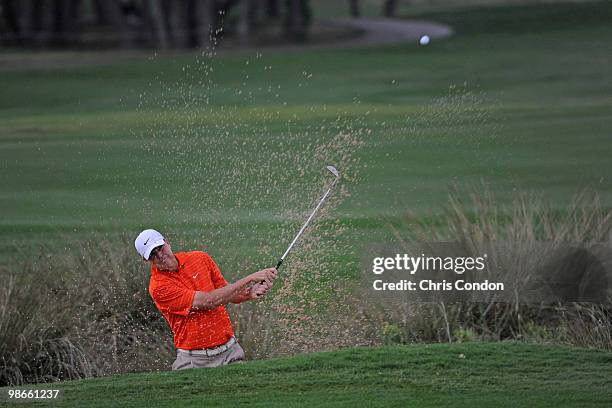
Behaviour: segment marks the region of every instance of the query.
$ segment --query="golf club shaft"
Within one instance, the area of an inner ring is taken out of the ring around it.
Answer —
[[[282,264],[285,258],[301,235],[302,234],[317,211],[329,194],[336,183],[337,179],[336,179],[329,188],[326,192],[302,227],[297,234],[285,252],[281,257],[277,264],[275,269],[278,270]]]

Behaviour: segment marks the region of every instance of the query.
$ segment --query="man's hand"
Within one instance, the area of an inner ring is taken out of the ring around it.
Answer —
[[[272,285],[271,283],[267,283],[263,282],[265,283],[257,283],[252,286],[249,290],[249,293],[250,299],[257,299],[262,297],[267,294],[267,292],[271,289]]]
[[[247,286],[229,300],[233,303],[241,303],[250,300],[259,299],[267,294],[277,276],[277,272],[275,268],[267,268],[251,274],[241,280]]]
[[[266,283],[271,286],[273,281],[277,278],[277,272],[275,268],[267,268],[262,270],[261,270],[252,274],[248,276],[249,281],[253,283],[258,283],[262,284]]]

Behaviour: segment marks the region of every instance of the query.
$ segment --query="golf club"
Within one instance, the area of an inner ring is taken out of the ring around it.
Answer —
[[[282,255],[275,268],[278,271],[284,260],[298,239],[304,231],[315,214],[324,201],[327,197],[337,182],[339,178],[339,171],[333,166],[329,165],[325,167],[335,176],[334,180],[317,205],[295,237],[283,255]]]

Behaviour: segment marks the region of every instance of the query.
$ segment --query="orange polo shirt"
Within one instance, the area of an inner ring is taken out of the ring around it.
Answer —
[[[168,322],[174,334],[175,347],[189,350],[215,347],[225,343],[234,335],[233,329],[226,308],[222,305],[210,310],[190,311],[196,291],[210,292],[227,284],[218,267],[208,254],[200,251],[174,253],[179,263],[179,270],[174,272],[159,271],[156,267],[152,267],[149,292],[153,299],[156,306]]]

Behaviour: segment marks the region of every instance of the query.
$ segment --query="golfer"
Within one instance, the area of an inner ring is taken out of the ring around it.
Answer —
[[[173,253],[169,242],[156,230],[148,229],[141,232],[135,240],[136,249],[143,259],[151,264],[151,275],[149,290],[156,306],[168,322],[173,332],[175,345],[177,349],[177,357],[172,366],[173,370],[201,367],[215,367],[244,360],[245,356],[244,351],[237,341],[225,305],[230,302],[237,303],[259,298],[267,293],[277,275],[275,268],[269,268],[251,274],[233,283],[229,283],[225,280],[218,267],[207,253],[199,251]]]

